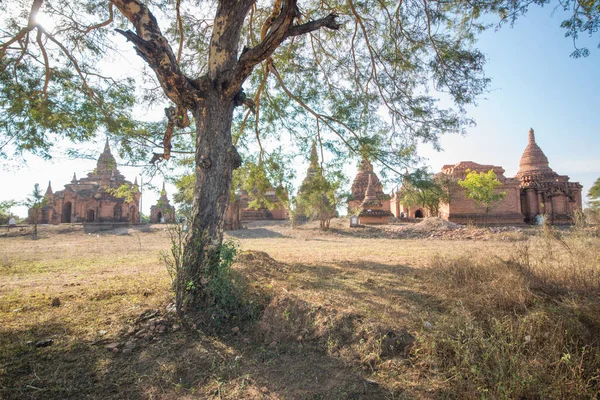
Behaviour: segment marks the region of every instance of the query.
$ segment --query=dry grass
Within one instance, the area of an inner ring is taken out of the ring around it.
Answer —
[[[0,237],[0,397],[10,399],[119,398],[323,399],[490,398],[596,398],[599,389],[600,359],[598,340],[600,321],[598,239],[578,232],[549,232],[535,236],[518,231],[485,231],[480,240],[390,239],[376,231],[355,233],[334,220],[331,232],[318,232],[310,224],[294,231],[284,224],[266,224],[231,233],[242,249],[234,270],[245,297],[263,310],[254,320],[244,321],[234,318],[218,329],[204,324],[205,319],[192,320],[187,330],[171,329],[136,340],[126,334],[146,310],[161,310],[169,327],[176,323],[172,314],[163,312],[171,300],[169,277],[157,254],[170,246],[163,230],[84,235],[81,231],[42,231],[43,238],[35,242],[25,237]],[[48,338],[55,340],[51,346],[36,348],[33,343]],[[110,342],[120,343],[118,354],[104,348]],[[59,297],[61,305],[53,308],[52,299]],[[123,353],[125,343],[132,344],[132,350]]]

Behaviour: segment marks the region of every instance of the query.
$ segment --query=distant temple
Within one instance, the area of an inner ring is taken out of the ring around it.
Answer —
[[[134,183],[128,182],[118,170],[115,159],[112,154],[107,139],[104,150],[98,159],[96,168],[84,178],[77,179],[75,173],[69,184],[65,185],[64,190],[53,192],[50,182],[45,195],[47,203],[41,210],[39,223],[46,224],[54,224],[80,222],[98,223],[109,222],[124,222],[135,223],[139,222],[139,207],[140,195],[137,185],[137,177]],[[130,199],[115,197],[115,190],[124,186],[130,191]]]
[[[375,197],[382,202],[383,207],[389,211],[389,196],[384,193],[382,184],[373,170],[373,166],[370,161],[364,158],[360,162],[358,170],[351,187],[351,196],[348,203],[349,210],[356,211],[360,211],[365,198],[368,186],[370,181],[372,191]]]
[[[520,160],[520,168],[516,177],[520,181],[521,191],[521,208],[525,218],[525,222],[531,223],[535,221],[536,215],[542,214],[547,216],[553,224],[571,223],[574,212],[582,212],[582,199],[581,194],[582,186],[577,182],[569,182],[569,176],[559,175],[551,169],[547,158],[541,149],[536,143],[533,129],[530,129],[527,146]]]
[[[568,176],[558,174],[551,169],[547,158],[536,142],[533,129],[530,129],[527,145],[520,160],[520,168],[515,178],[504,177],[505,170],[500,166],[478,164],[470,161],[461,161],[456,164],[443,166],[441,173],[451,178],[449,188],[450,202],[440,203],[439,216],[450,221],[463,224],[470,223],[500,224],[515,225],[526,223],[536,223],[543,215],[550,224],[571,224],[575,213],[582,210],[581,185],[576,182],[569,182]],[[430,216],[429,210],[424,207],[408,207],[401,201],[403,187],[387,198],[369,160],[363,159],[352,185],[349,203],[349,213],[359,216],[360,223],[369,224],[384,223],[392,213],[397,218],[421,218]],[[487,172],[492,169],[503,186],[498,188],[498,192],[505,192],[504,198],[493,204],[487,214],[484,207],[465,196],[465,189],[457,184],[458,180],[466,179],[467,171]]]
[[[231,199],[225,213],[224,220],[224,230],[234,230],[241,229],[244,222],[264,220],[288,220],[288,212],[275,193],[275,189],[271,187],[266,192],[264,196],[275,206],[271,209],[265,207],[251,208],[248,206],[252,199],[248,192],[244,190],[240,190],[236,193],[235,198]]]
[[[161,191],[161,195],[156,205],[151,206],[150,213],[150,223],[171,223],[175,222],[175,208],[170,203],[166,191],[164,181],[163,186]]]
[[[569,177],[555,173],[549,166],[548,159],[535,141],[534,129],[530,129],[528,135],[528,144],[523,153],[520,162],[520,168],[515,178],[505,178],[503,167],[488,165],[482,165],[467,161],[460,162],[454,165],[444,165],[441,173],[449,175],[457,180],[465,178],[467,169],[478,172],[487,172],[492,168],[503,185],[497,191],[506,193],[504,199],[492,205],[492,209],[486,215],[484,207],[478,205],[472,200],[465,197],[465,191],[457,185],[452,188],[449,203],[440,205],[440,216],[453,222],[462,223],[472,222],[476,223],[485,221],[489,224],[506,224],[535,223],[541,216],[545,216],[551,224],[570,224],[574,213],[582,210],[581,185],[576,182],[569,182]]]

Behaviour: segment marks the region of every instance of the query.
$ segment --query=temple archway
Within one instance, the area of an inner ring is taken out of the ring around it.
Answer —
[[[61,223],[71,223],[72,207],[72,202],[68,202],[63,205],[61,220]]]
[[[122,206],[119,204],[118,204],[114,207],[113,214],[114,219],[116,222],[120,222],[122,218]]]
[[[159,211],[157,215],[157,222],[161,223],[162,221],[163,223],[162,219],[163,215],[162,212]]]
[[[420,209],[419,209],[415,211],[415,218],[423,218],[424,216],[423,211]]]
[[[133,223],[137,223],[138,222],[136,209],[135,206],[131,206],[129,210],[129,222]]]
[[[87,217],[86,222],[94,222],[95,220],[95,211],[93,210],[88,210],[87,213]]]
[[[41,212],[41,219],[40,223],[43,224],[48,224],[50,221],[50,213],[49,209],[42,209]]]

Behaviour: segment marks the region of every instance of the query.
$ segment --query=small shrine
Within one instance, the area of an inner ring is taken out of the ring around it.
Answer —
[[[372,225],[388,224],[389,218],[393,216],[389,210],[389,206],[386,208],[382,200],[378,198],[375,186],[373,183],[373,177],[369,174],[368,179],[367,187],[365,191],[364,198],[361,204],[361,210],[358,216],[360,224]]]
[[[372,189],[376,198],[382,201],[384,208],[389,210],[389,196],[386,195],[383,190],[383,186],[373,170],[373,166],[369,160],[363,157],[360,163],[358,170],[351,187],[351,196],[348,204],[349,212],[351,213],[356,210],[360,210],[363,203],[369,182],[369,178],[371,181]]]
[[[166,191],[165,187],[165,183],[163,181],[163,186],[161,191],[161,195],[156,205],[151,206],[150,221],[152,223],[171,223],[175,222],[175,209],[170,203]]]

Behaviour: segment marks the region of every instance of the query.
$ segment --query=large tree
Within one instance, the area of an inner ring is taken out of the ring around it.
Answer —
[[[596,213],[600,212],[600,178],[598,178],[589,190],[587,196],[589,199],[588,203],[589,203],[591,209],[595,211]]]
[[[342,160],[358,152],[393,169],[404,165],[413,153],[417,140],[435,142],[442,132],[461,131],[469,122],[462,109],[484,91],[488,81],[483,75],[484,56],[472,47],[475,35],[486,26],[477,19],[485,12],[496,12],[506,21],[524,12],[531,2],[507,0],[454,1],[340,0],[211,0],[21,0],[1,3],[0,88],[0,156],[13,156],[29,150],[47,156],[57,137],[83,142],[102,130],[121,142],[120,150],[132,158],[149,157],[156,164],[181,153],[192,152],[195,182],[192,218],[183,257],[191,304],[202,301],[206,282],[203,273],[218,261],[222,232],[222,218],[229,199],[232,171],[242,164],[238,150],[258,149],[258,165],[274,149],[262,144],[274,139],[290,143],[282,147],[305,149],[312,140]],[[597,31],[598,3],[566,0],[560,4],[573,9],[573,17],[566,26],[572,33]],[[124,77],[121,71],[112,72],[102,66],[120,61],[121,36],[128,40],[146,65],[141,78]],[[166,119],[161,123],[142,123],[131,118],[133,105],[165,104]],[[442,108],[436,99],[438,92],[446,92],[454,108]],[[41,25],[36,17],[41,11],[52,24]]]
[[[402,188],[399,192],[399,198],[402,203],[409,207],[423,207],[427,208],[432,216],[438,216],[440,202],[447,202],[450,200],[449,191],[449,186],[451,182],[445,174],[434,175],[426,169],[417,169],[411,174],[406,174],[403,179]]]

